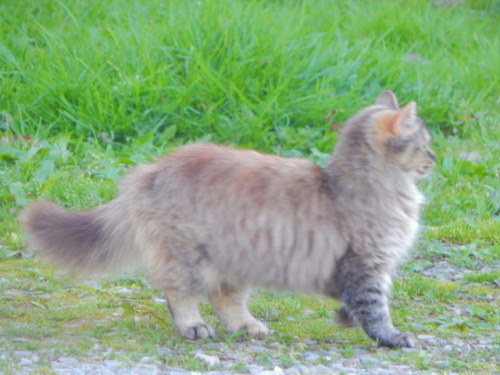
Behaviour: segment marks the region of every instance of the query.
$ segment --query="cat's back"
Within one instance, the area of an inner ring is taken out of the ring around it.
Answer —
[[[253,211],[257,216],[272,210],[274,215],[281,210],[291,214],[295,209],[314,210],[320,205],[323,173],[321,168],[306,159],[288,158],[264,154],[250,150],[239,150],[211,144],[194,144],[186,146],[152,164],[139,166],[125,179],[122,190],[135,201],[137,206],[148,207],[160,212],[184,211],[184,215],[195,215],[209,212],[217,217],[232,215],[240,216]]]
[[[189,191],[200,189],[214,188],[219,187],[224,190],[238,186],[240,190],[253,191],[267,190],[275,188],[284,191],[291,190],[300,190],[300,188],[316,184],[321,173],[320,167],[305,159],[279,157],[275,155],[264,154],[251,150],[241,150],[210,144],[195,144],[182,147],[178,151],[160,160],[157,166],[159,182],[164,183],[166,188],[170,185],[185,184]]]
[[[185,176],[188,177],[217,169],[226,171],[231,170],[243,172],[251,170],[260,170],[264,172],[268,170],[275,172],[291,173],[294,176],[320,170],[316,165],[306,159],[292,158],[286,158],[275,155],[265,154],[252,150],[245,150],[237,149],[206,143],[201,143],[181,147],[177,152],[167,156],[160,161],[160,166],[173,171],[180,168]]]

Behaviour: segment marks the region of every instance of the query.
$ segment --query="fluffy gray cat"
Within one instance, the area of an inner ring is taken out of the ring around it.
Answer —
[[[415,101],[400,109],[393,93],[385,90],[373,105],[365,108],[347,122],[333,155],[324,170],[307,160],[285,158],[205,144],[190,145],[152,164],[138,166],[124,178],[118,197],[107,204],[85,212],[68,212],[49,202],[41,201],[28,206],[22,214],[21,221],[33,247],[48,261],[78,274],[90,275],[108,272],[141,263],[147,268],[151,284],[165,292],[174,323],[181,335],[189,339],[207,338],[216,335],[214,329],[203,321],[198,306],[201,298],[207,296],[226,329],[231,332],[246,331],[253,338],[264,339],[269,333],[266,325],[253,317],[246,307],[250,286],[323,294],[344,301],[338,317],[346,324],[360,324],[368,336],[383,347],[413,347],[412,334],[400,332],[393,327],[389,313],[389,300],[392,273],[414,241],[418,230],[420,208],[423,198],[416,185],[416,180],[426,175],[435,165],[435,156],[429,147],[431,137],[424,123],[417,115]]]

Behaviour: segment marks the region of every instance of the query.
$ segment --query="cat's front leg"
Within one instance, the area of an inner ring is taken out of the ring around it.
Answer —
[[[348,316],[350,321],[358,321],[367,335],[381,346],[392,348],[403,347],[414,347],[415,344],[411,334],[398,331],[393,326],[389,312],[389,303],[387,295],[389,288],[390,280],[388,275],[379,273],[376,269],[366,266],[352,267],[353,272],[348,272],[344,275],[341,290],[341,298],[346,306],[341,314]]]

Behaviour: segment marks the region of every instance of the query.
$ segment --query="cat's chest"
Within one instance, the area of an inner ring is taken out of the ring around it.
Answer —
[[[395,203],[392,211],[388,216],[388,225],[387,230],[390,235],[389,237],[393,236],[392,240],[396,242],[403,247],[409,247],[413,242],[418,232],[419,224],[419,216],[421,200],[421,195],[406,196],[399,196]]]

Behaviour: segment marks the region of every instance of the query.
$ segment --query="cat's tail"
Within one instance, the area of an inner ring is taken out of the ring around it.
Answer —
[[[132,263],[137,263],[139,255],[134,245],[135,241],[133,230],[124,202],[114,200],[105,205],[96,208],[90,211],[78,212],[68,211],[49,201],[38,201],[25,208],[21,214],[20,219],[22,225],[27,234],[30,247],[39,253],[43,259],[52,264],[77,275],[88,276],[107,274],[128,267]]]

